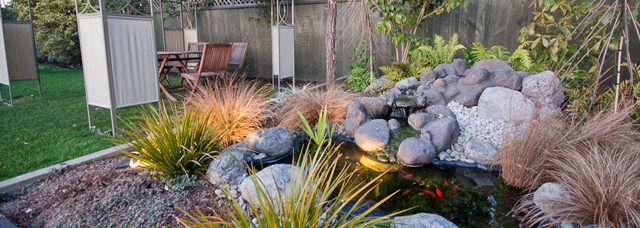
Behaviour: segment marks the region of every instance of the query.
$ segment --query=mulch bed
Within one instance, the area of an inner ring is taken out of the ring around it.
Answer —
[[[165,179],[158,177],[152,172],[137,168],[117,169],[119,162],[129,162],[128,158],[124,156],[68,168],[59,172],[20,191],[3,195],[0,199],[0,212],[19,227],[175,227],[181,225],[176,217],[187,218],[183,211],[193,212],[197,206],[205,213],[210,214],[212,210],[221,211],[212,198],[214,187],[208,182],[200,178],[187,178]]]

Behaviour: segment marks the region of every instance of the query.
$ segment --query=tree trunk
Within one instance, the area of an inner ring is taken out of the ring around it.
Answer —
[[[326,44],[326,82],[327,88],[333,88],[335,83],[336,63],[336,57],[335,53],[336,49],[336,14],[337,16],[336,1],[334,0],[329,0],[327,9],[328,13],[327,22],[327,27],[325,40]]]

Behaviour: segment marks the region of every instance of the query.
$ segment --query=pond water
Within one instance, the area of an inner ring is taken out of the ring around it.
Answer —
[[[508,214],[520,195],[518,190],[510,188],[504,184],[497,174],[475,169],[452,167],[437,167],[433,165],[429,165],[419,168],[412,168],[406,167],[398,172],[385,174],[380,180],[379,186],[369,195],[369,199],[377,202],[398,190],[397,194],[381,205],[380,209],[387,213],[414,207],[403,215],[425,212],[441,215],[461,227],[518,227],[520,223]],[[341,164],[349,167],[352,171],[356,172],[354,181],[367,182],[381,174],[361,165],[359,161],[364,156],[372,156],[367,154],[352,143],[344,142],[339,150],[343,153]]]

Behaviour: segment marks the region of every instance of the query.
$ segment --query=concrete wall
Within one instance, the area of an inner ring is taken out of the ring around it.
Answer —
[[[435,33],[448,39],[453,33],[458,33],[460,37],[460,43],[470,48],[473,42],[480,42],[488,46],[497,45],[502,45],[512,50],[518,47],[517,39],[521,27],[530,22],[533,15],[529,9],[523,8],[520,1],[490,0],[469,0],[467,9],[459,8],[426,21],[429,29],[428,33],[420,32],[431,39]],[[200,41],[217,43],[238,42],[242,41],[249,42],[249,50],[245,65],[250,66],[249,77],[271,78],[271,42],[270,25],[263,22],[257,22],[249,19],[257,16],[255,8],[202,9],[198,14],[198,36]],[[326,3],[311,3],[303,1],[296,1],[295,15],[296,23],[295,31],[296,79],[305,80],[324,81],[326,59],[325,55]],[[337,33],[337,77],[350,74],[349,66],[353,64],[354,49],[362,39],[362,25],[358,23],[356,8],[352,3],[338,2]],[[388,37],[375,34],[375,38],[377,50],[376,57],[377,66],[388,65],[393,56],[392,45]],[[372,27],[378,21],[376,16],[372,15]]]
[[[240,9],[209,9],[200,11],[198,15],[198,40],[205,42],[219,43],[238,42],[249,42],[249,48],[245,65],[250,67],[249,77],[271,78],[271,36],[270,25],[263,22],[258,22],[249,19],[257,16],[254,8],[242,8]],[[326,73],[325,65],[326,61],[325,48],[326,13],[325,4],[300,4],[295,7],[295,35],[296,79],[308,81],[324,81]],[[357,37],[352,28],[357,26],[351,23],[350,13],[355,7],[342,1],[338,4],[337,33],[337,54],[336,75],[339,77],[350,74],[349,66],[353,64],[354,53],[353,49],[362,38]],[[388,58],[378,57],[379,64],[388,64],[390,57],[391,46],[387,38],[380,35],[375,34],[379,43],[379,56],[389,56]]]

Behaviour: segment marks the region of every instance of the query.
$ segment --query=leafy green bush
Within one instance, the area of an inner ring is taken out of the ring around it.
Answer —
[[[287,227],[295,228],[318,227],[363,227],[388,226],[393,220],[389,218],[405,211],[396,212],[383,217],[367,217],[367,215],[397,193],[391,194],[376,204],[368,208],[364,208],[365,197],[379,185],[379,179],[383,174],[366,183],[354,183],[350,181],[355,172],[349,173],[348,167],[339,167],[338,145],[334,146],[322,136],[319,145],[313,146],[309,143],[296,164],[301,170],[293,175],[289,192],[282,192],[277,188],[277,194],[269,194],[259,179],[252,175],[252,181],[256,187],[257,199],[252,199],[246,210],[242,208],[242,204],[230,196],[231,204],[225,208],[228,214],[219,214],[219,212],[212,216],[206,215],[199,209],[194,213],[186,213],[188,218],[178,218],[184,226],[203,227]],[[347,209],[347,205],[350,201],[355,203],[351,208]],[[230,195],[230,188],[225,188],[226,194]],[[365,210],[360,214],[355,214],[358,209]],[[254,224],[252,215],[256,217],[257,223]],[[307,125],[304,130],[312,130]],[[314,134],[321,137],[323,134]],[[346,209],[346,213],[341,212]]]
[[[366,45],[360,52],[357,47],[354,49],[355,55],[356,64],[351,66],[350,67],[351,71],[351,75],[346,78],[346,82],[349,84],[349,88],[355,90],[359,91],[363,91],[370,84],[371,80],[371,76],[369,64],[369,58]],[[375,55],[372,61],[376,62],[375,61]]]
[[[434,40],[432,45],[425,44],[417,47],[416,49],[412,51],[412,61],[422,67],[426,67],[433,68],[440,64],[447,63],[451,63],[456,52],[466,48],[458,43],[458,37],[457,33],[452,35],[452,36],[447,43],[440,35],[435,35]]]
[[[164,106],[158,110],[151,106],[149,112],[142,112],[138,123],[133,119],[125,121],[126,129],[122,131],[123,135],[115,140],[119,143],[131,143],[132,152],[122,151],[126,155],[141,161],[141,167],[148,169],[162,172],[162,177],[172,177],[183,174],[190,175],[198,175],[205,171],[213,155],[212,151],[221,149],[220,142],[226,129],[208,124],[208,116],[199,116],[193,109],[186,109],[182,115],[172,117]],[[178,109],[173,105],[172,113],[178,113]]]
[[[383,71],[385,75],[384,77],[388,80],[393,82],[397,82],[404,79],[411,77],[418,78],[422,69],[417,68],[415,64],[409,64],[401,62],[393,62],[388,66],[383,66],[378,68]]]
[[[528,51],[524,49],[524,48],[528,42],[526,42],[521,45],[511,54],[505,47],[501,46],[494,46],[488,49],[484,45],[480,43],[473,43],[473,47],[468,53],[468,62],[472,65],[476,62],[485,59],[500,59],[506,62],[514,69],[520,71],[528,71],[532,70],[533,62],[530,57]]]

